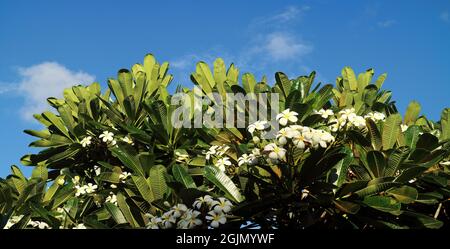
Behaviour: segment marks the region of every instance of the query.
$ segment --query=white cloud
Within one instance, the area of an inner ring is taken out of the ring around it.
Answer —
[[[75,72],[68,69],[64,66],[55,62],[44,62],[39,64],[24,68],[19,68],[18,72],[20,76],[20,80],[17,87],[14,89],[18,94],[24,98],[24,104],[20,110],[23,117],[28,120],[31,120],[33,114],[41,112],[49,108],[46,99],[49,97],[61,97],[64,89],[79,84],[88,84],[94,81],[95,77],[82,71]]]
[[[447,11],[443,11],[440,16],[440,19],[447,23],[450,23],[450,16],[449,11],[445,10]]]
[[[379,27],[386,28],[387,28],[397,23],[396,21],[391,19],[392,20],[389,20],[381,21],[377,23]]]
[[[285,10],[280,13],[275,15],[271,18],[268,20],[280,22],[285,22],[296,19],[297,18],[305,11],[309,10],[311,8],[308,6],[304,6],[300,7],[296,6],[288,6]]]
[[[311,52],[312,50],[312,46],[308,45],[300,40],[289,34],[285,33],[272,33],[266,36],[266,44],[263,45],[264,50],[275,60],[285,60],[294,59],[298,60],[303,56]]]

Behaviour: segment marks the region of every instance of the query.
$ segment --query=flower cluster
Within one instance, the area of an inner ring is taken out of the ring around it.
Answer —
[[[189,208],[183,204],[178,204],[174,206],[168,211],[162,214],[160,217],[149,214],[146,215],[150,221],[147,224],[147,228],[152,229],[168,229],[172,228],[185,229],[192,229],[204,225],[212,228],[216,228],[220,226],[220,224],[225,224],[230,211],[233,205],[228,199],[222,197],[215,199],[208,195],[196,199],[192,206],[194,208]]]
[[[27,224],[27,226],[30,226],[34,228],[41,229],[51,229],[51,227],[46,223],[41,221],[37,221],[29,220]],[[3,228],[4,229],[9,229],[14,225],[18,223],[24,216],[25,215],[19,215],[17,216],[11,216]]]
[[[230,147],[226,145],[219,146],[217,145],[212,145],[206,153],[205,151],[206,156],[206,160],[209,160],[213,157],[220,157],[224,155],[228,150]]]
[[[357,115],[354,108],[348,108],[339,112],[336,118],[332,118],[329,122],[331,131],[336,132],[340,129],[347,128],[356,128],[361,129],[366,127],[366,121],[364,117]]]
[[[90,183],[86,184],[88,185],[82,185],[84,186],[77,185],[75,186],[76,190],[75,196],[78,197],[81,195],[90,194],[90,193],[94,193],[98,187],[97,185]]]

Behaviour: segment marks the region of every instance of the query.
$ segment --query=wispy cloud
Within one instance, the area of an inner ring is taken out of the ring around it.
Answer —
[[[80,71],[73,71],[56,62],[44,62],[39,64],[28,67],[19,68],[18,72],[19,80],[14,84],[10,83],[5,85],[5,88],[0,88],[0,92],[13,91],[24,99],[24,103],[20,110],[22,117],[27,120],[32,120],[32,114],[41,112],[49,108],[45,100],[49,97],[61,97],[64,89],[79,84],[87,84],[94,81],[95,77],[87,73]]]
[[[381,21],[377,23],[378,27],[385,28],[391,27],[393,25],[397,23],[397,21],[392,19],[388,20]]]
[[[450,15],[448,10],[443,11],[440,15],[440,19],[445,22],[448,23],[450,23]]]
[[[255,51],[255,54],[268,56],[267,60],[268,59],[278,61],[283,61],[295,59],[298,60],[305,55],[312,51],[313,47],[290,33],[284,32],[275,32],[264,35],[262,39],[254,44],[252,49]]]
[[[289,6],[273,14],[254,18],[248,25],[243,33],[244,37],[240,39],[247,41],[242,43],[237,49],[231,51],[221,44],[217,44],[212,48],[207,48],[202,51],[191,52],[183,56],[173,59],[170,66],[175,70],[174,75],[187,74],[195,70],[195,62],[202,60],[210,63],[217,57],[222,57],[226,63],[234,62],[244,72],[250,71],[258,75],[270,75],[276,71],[281,70],[294,71],[296,72],[303,71],[305,57],[313,51],[314,46],[310,41],[304,40],[298,30],[298,22],[310,8],[309,6]]]

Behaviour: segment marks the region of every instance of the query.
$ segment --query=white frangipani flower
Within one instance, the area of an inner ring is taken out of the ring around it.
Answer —
[[[44,229],[51,229],[51,228],[47,223],[39,221],[34,221],[30,220],[28,224],[29,226],[30,224],[33,228]]]
[[[91,183],[87,183],[89,184],[85,185],[85,190],[87,194],[89,194],[95,192],[98,187],[97,185]]]
[[[115,141],[114,138],[114,133],[108,131],[104,131],[99,137],[103,142],[107,143],[111,143]]]
[[[145,226],[149,229],[160,229],[159,225],[160,223],[161,225],[162,219],[158,217],[156,217],[150,214],[146,214],[146,215],[149,219],[149,223]]]
[[[262,131],[268,128],[269,125],[267,121],[257,121],[254,123],[249,125],[247,129],[252,134],[256,131],[254,130]]]
[[[226,145],[220,146],[214,145],[213,147],[212,145],[206,153],[206,160],[208,160],[213,156],[222,156],[227,152],[230,147]]]
[[[242,166],[244,164],[252,165],[256,163],[256,157],[252,154],[243,154],[242,156],[238,158],[238,166]]]
[[[105,201],[106,202],[111,203],[115,205],[117,205],[117,196],[112,192],[110,192]]]
[[[370,119],[374,121],[374,122],[383,121],[384,121],[386,117],[385,114],[378,112],[371,112],[364,116],[365,119]]]
[[[122,141],[131,145],[134,145],[134,143],[132,139],[131,139],[127,136],[121,139]]]
[[[231,211],[231,208],[233,205],[230,201],[225,198],[221,197],[217,199],[219,200],[217,201],[213,201],[211,205],[216,213],[227,213]]]
[[[87,227],[82,223],[79,224],[72,228],[73,229],[87,229]]]
[[[334,115],[334,112],[330,109],[321,109],[318,111],[314,111],[315,114],[317,114],[321,115],[322,118],[327,119],[329,117]]]
[[[202,225],[202,220],[197,217],[201,214],[199,211],[195,210],[189,209],[178,223],[178,227],[184,229],[190,229],[195,227],[196,226]]]
[[[214,211],[210,211],[209,213],[208,211],[208,216],[206,216],[206,219],[210,221],[210,226],[213,228],[218,228],[220,224],[225,224],[226,222],[226,218],[224,214],[222,213],[217,213]]]
[[[211,196],[207,195],[206,195],[202,197],[197,198],[194,202],[192,206],[198,209],[202,209],[200,208],[205,204],[209,206],[212,204],[213,200]]]
[[[224,172],[225,171],[227,166],[231,166],[232,164],[229,159],[228,157],[224,157],[222,158],[217,160],[215,164],[216,167],[220,169],[220,170]]]
[[[161,217],[161,223],[163,227],[167,229],[172,227],[176,222],[176,218],[172,215],[173,212],[171,211],[167,211],[169,212],[165,212]]]
[[[178,218],[182,216],[187,210],[188,209],[186,205],[182,204],[178,204],[174,206],[173,206],[171,210],[172,214],[172,215],[174,218]]]
[[[270,143],[264,147],[264,151],[268,152],[269,154],[269,158],[273,160],[277,160],[279,159],[284,160],[285,158],[286,151],[284,148],[280,147],[274,143]]]
[[[94,168],[94,171],[96,175],[97,176],[101,174],[101,167],[97,165],[96,165],[92,168]]]
[[[290,111],[290,109],[288,108],[281,113],[276,116],[276,120],[283,126],[286,126],[288,122],[294,123],[298,121],[298,117],[297,119],[298,113],[294,112],[295,111]]]
[[[84,138],[80,141],[80,144],[83,146],[81,147],[86,147],[92,144],[92,137],[90,136],[88,136]]]
[[[131,173],[125,171],[123,172],[119,175],[119,181],[120,179],[122,183],[125,183],[126,179],[131,176]]]

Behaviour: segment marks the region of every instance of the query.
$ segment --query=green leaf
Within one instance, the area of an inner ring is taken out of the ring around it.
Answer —
[[[377,89],[381,89],[384,82],[387,77],[387,74],[386,73],[382,73],[384,74],[380,75],[376,81],[375,85],[379,88]]]
[[[408,204],[414,202],[418,197],[418,191],[414,188],[406,185],[401,187],[392,189],[387,191],[388,194],[392,196],[400,202],[406,204]]]
[[[355,214],[360,210],[360,205],[357,204],[352,202],[340,200],[336,200],[332,202],[336,205],[337,208],[346,213]]]
[[[382,153],[378,151],[369,151],[367,154],[367,162],[372,175],[376,178],[383,176],[385,168],[386,168],[386,162],[384,157]]]
[[[388,117],[387,117],[385,122],[384,123],[382,136],[383,144],[383,149],[386,150],[391,149],[394,145],[400,132],[400,125],[402,121],[402,118],[400,114],[393,114]]]
[[[130,169],[135,173],[141,176],[145,177],[145,173],[139,162],[139,161],[136,155],[130,153],[130,151],[126,152],[126,147],[124,146],[119,145],[118,147],[112,148],[110,149],[114,156],[116,156],[124,165],[125,166]]]
[[[42,114],[44,118],[48,120],[50,122],[64,135],[69,138],[70,138],[68,131],[64,125],[61,118],[56,116],[54,113],[47,111]]]
[[[131,177],[134,183],[142,197],[149,203],[153,202],[155,199],[154,195],[150,186],[145,178],[141,176],[133,176]]]
[[[394,199],[389,197],[383,196],[366,196],[362,202],[372,208],[376,209],[383,212],[393,212],[400,211],[401,205],[402,204],[398,202]]]
[[[133,227],[137,227],[139,226],[133,216],[129,206],[126,201],[126,197],[121,193],[119,192],[117,195],[117,203],[120,210],[128,223]]]
[[[355,73],[354,72],[350,67],[344,67],[343,71],[342,69],[342,74],[344,82],[344,86],[348,86],[348,89],[353,90],[357,90],[358,84]]]
[[[117,224],[121,224],[128,223],[120,209],[115,205],[111,203],[104,203],[104,205],[113,218],[116,222]]]
[[[407,125],[412,125],[417,119],[420,113],[421,109],[421,107],[419,103],[415,101],[412,101],[408,106],[406,111],[404,119],[404,123]]]
[[[39,165],[34,168],[32,172],[32,178],[39,178],[43,180],[44,181],[46,181],[48,177],[48,171],[46,167],[41,165]]]
[[[443,222],[426,215],[423,214],[406,211],[404,214],[408,216],[414,217],[416,221],[420,223],[423,227],[431,229],[437,229],[441,228],[444,224]]]
[[[385,176],[394,176],[398,169],[401,164],[406,159],[409,154],[409,149],[406,147],[402,147],[394,149],[390,154],[389,154],[387,167],[385,171]]]
[[[401,185],[400,183],[392,182],[384,182],[382,183],[370,185],[362,189],[355,192],[355,194],[359,196],[359,197],[363,197],[381,192],[393,187],[395,187]]]
[[[155,201],[163,198],[165,193],[168,191],[168,187],[166,181],[166,173],[167,175],[166,168],[162,165],[156,165],[150,168],[149,176],[148,180],[151,186],[151,189],[153,193]]]
[[[254,74],[248,73],[244,73],[242,77],[242,82],[244,89],[246,92],[247,93],[254,93],[255,91],[256,81],[253,75]]]
[[[380,131],[379,131],[377,126],[373,120],[371,119],[367,119],[366,121],[368,130],[370,135],[372,147],[376,150],[380,150],[382,145],[382,139]]]
[[[441,115],[441,137],[439,137],[443,140],[450,139],[450,108],[445,108],[447,109],[444,109]]]
[[[410,126],[405,132],[405,145],[412,149],[412,150],[416,148],[416,143],[418,142],[421,130],[418,126],[412,125],[414,126]]]
[[[239,191],[239,190],[236,186],[226,174],[221,171],[216,167],[212,166],[206,166],[204,176],[211,182],[220,189],[226,193],[233,201],[238,203],[244,200],[244,198]]]
[[[289,79],[285,74],[281,72],[278,72],[275,74],[276,84],[281,90],[284,97],[285,99],[289,95],[291,86],[291,83]]]
[[[194,181],[190,175],[188,174],[187,170],[185,170],[183,166],[176,164],[172,166],[172,173],[174,177],[177,181],[181,183],[187,188],[196,188],[196,185]]]

